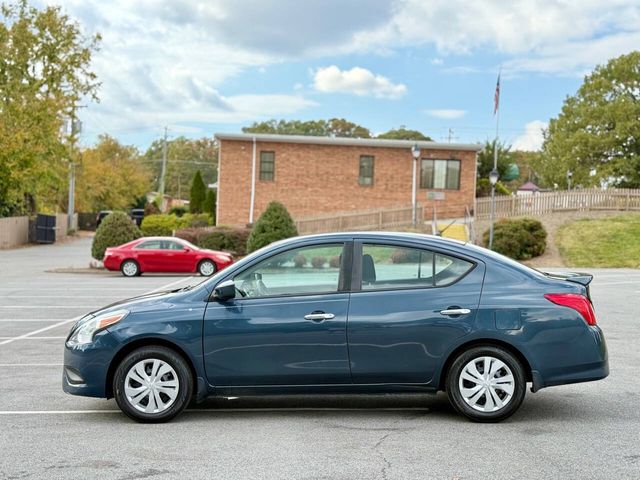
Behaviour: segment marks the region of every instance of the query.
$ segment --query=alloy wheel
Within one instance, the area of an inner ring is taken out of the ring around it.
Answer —
[[[199,270],[200,274],[204,276],[208,276],[212,275],[215,271],[215,266],[213,262],[209,261],[203,261],[200,265]]]

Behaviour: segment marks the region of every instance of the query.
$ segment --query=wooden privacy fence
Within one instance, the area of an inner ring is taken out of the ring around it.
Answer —
[[[640,210],[640,189],[580,189],[582,190],[548,192],[519,196],[498,196],[495,200],[495,218],[501,218],[519,216],[541,216],[548,213],[561,211],[616,210]],[[482,220],[489,219],[491,210],[491,198],[486,198],[476,199],[475,220]]]
[[[354,212],[346,212],[309,218],[297,219],[295,223],[300,235],[329,232],[363,230],[387,229],[413,226],[413,211],[412,206]],[[436,219],[457,218],[462,218],[467,207],[463,205],[436,205]],[[434,217],[433,206],[427,206],[419,204],[417,208],[417,216],[419,224],[432,221]]]

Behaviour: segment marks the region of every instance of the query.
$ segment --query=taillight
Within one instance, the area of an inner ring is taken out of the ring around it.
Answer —
[[[590,302],[588,298],[579,294],[568,293],[564,294],[545,294],[544,297],[553,303],[559,305],[571,308],[579,312],[588,325],[596,325],[596,318],[592,303]]]

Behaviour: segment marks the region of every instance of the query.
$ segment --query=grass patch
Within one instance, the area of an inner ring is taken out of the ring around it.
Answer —
[[[566,224],[559,228],[556,237],[556,241],[559,251],[568,267],[585,267],[640,268],[640,214],[626,214],[619,216],[601,219],[583,219]]]

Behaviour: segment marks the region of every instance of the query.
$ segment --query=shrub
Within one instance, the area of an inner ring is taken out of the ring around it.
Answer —
[[[329,266],[332,268],[339,268],[340,266],[341,261],[341,257],[338,255],[331,257],[329,261]]]
[[[412,263],[420,263],[420,252],[416,250],[404,249],[397,249],[392,252],[390,259],[393,264]]]
[[[190,228],[205,227],[210,226],[210,219],[209,215],[205,213],[197,214],[189,213],[185,213],[178,221],[178,228]]]
[[[202,248],[217,250],[229,251],[233,253],[237,256],[242,256],[246,255],[246,246],[250,230],[245,228],[219,227],[209,227],[205,228],[186,228],[178,230],[175,235],[188,241]]]
[[[146,236],[172,236],[174,231],[179,227],[179,219],[174,215],[155,214],[147,216],[142,220],[141,229],[142,233]]]
[[[488,178],[480,178],[477,180],[476,191],[476,197],[487,197],[491,195],[491,186],[490,182]],[[496,182],[496,195],[510,195],[511,191],[500,181]]]
[[[103,259],[106,248],[111,247],[118,246],[136,239],[141,236],[141,232],[128,215],[122,212],[113,212],[103,219],[94,236],[91,253],[93,258],[99,260]]]
[[[306,265],[307,261],[306,257],[305,256],[301,254],[296,254],[298,255],[294,256],[293,260],[295,267],[300,268],[304,267]]]
[[[180,218],[184,216],[187,212],[188,211],[186,207],[184,206],[174,206],[176,207],[172,207],[169,211],[169,214],[174,215]],[[156,212],[154,213],[158,213],[160,212]]]
[[[494,227],[493,250],[516,260],[522,260],[541,255],[546,250],[546,240],[547,234],[543,226],[540,221],[530,218],[524,218],[522,219],[509,220],[504,219],[497,222]],[[488,245],[489,239],[489,231],[487,230],[483,236],[484,245]]]
[[[286,208],[279,202],[274,201],[269,204],[256,223],[248,239],[247,250],[252,252],[273,242],[298,235],[294,222]]]
[[[144,215],[147,216],[161,213],[159,208],[156,202],[150,202],[145,205],[144,210]]]
[[[311,263],[313,267],[314,268],[319,269],[323,268],[327,261],[326,257],[322,256],[316,256],[311,259]]]

